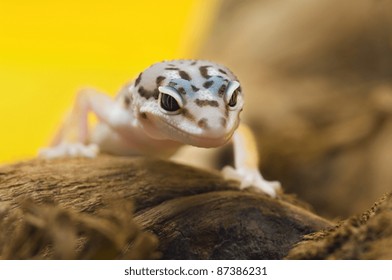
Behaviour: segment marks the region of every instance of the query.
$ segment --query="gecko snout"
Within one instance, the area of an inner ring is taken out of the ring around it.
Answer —
[[[216,117],[212,118],[203,118],[198,121],[197,125],[205,131],[205,133],[212,137],[218,137],[224,135],[226,132],[226,124],[227,122],[225,118],[221,117]]]

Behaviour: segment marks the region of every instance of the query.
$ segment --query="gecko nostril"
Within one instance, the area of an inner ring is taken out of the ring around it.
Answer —
[[[207,119],[203,118],[199,120],[197,124],[199,125],[197,126],[203,129],[207,128]]]

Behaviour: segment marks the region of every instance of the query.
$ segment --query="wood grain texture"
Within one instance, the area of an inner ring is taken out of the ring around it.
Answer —
[[[237,182],[223,180],[220,174],[160,160],[139,157],[129,158],[101,156],[95,159],[84,159],[32,160],[0,168],[0,258],[152,258],[160,257],[164,259],[283,259],[291,247],[307,234],[329,227],[331,223],[315,215],[290,196],[282,194],[275,200],[252,189],[239,191]],[[64,253],[64,242],[74,249]]]

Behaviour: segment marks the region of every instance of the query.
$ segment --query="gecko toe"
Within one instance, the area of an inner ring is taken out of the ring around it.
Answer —
[[[95,144],[85,145],[81,143],[63,143],[54,147],[44,148],[40,149],[38,155],[40,158],[51,159],[55,158],[72,157],[81,157],[92,158],[96,157],[99,152],[99,147]]]
[[[268,195],[272,197],[276,197],[276,193],[281,187],[280,182],[276,181],[272,181],[272,182],[265,180],[257,169],[235,169],[229,166],[227,166],[222,169],[222,173],[223,177],[227,180],[235,180],[240,182],[240,189],[244,189],[250,187],[255,187]]]

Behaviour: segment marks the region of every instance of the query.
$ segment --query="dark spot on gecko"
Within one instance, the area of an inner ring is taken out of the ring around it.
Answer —
[[[157,86],[160,86],[161,82],[166,78],[163,76],[159,76],[156,78],[156,82]]]
[[[166,67],[165,70],[181,70],[179,68],[175,67]]]
[[[203,87],[207,89],[211,87],[212,86],[214,82],[212,81],[206,81],[203,85]]]
[[[154,99],[156,99],[157,100],[159,96],[159,91],[156,87],[156,89],[154,89],[153,94]]]
[[[222,73],[227,75],[227,72],[221,69],[218,69],[218,71]]]
[[[219,105],[219,103],[215,100],[204,100],[196,99],[195,102],[199,107],[207,106],[218,107]]]
[[[203,118],[199,120],[197,124],[199,128],[207,128],[207,119],[205,118]]]
[[[191,66],[196,65],[197,61],[193,61],[190,65],[193,65]]]
[[[199,88],[193,85],[191,85],[193,91],[196,92],[200,90]]]
[[[155,89],[151,91],[152,90],[147,90],[143,88],[145,87],[140,87],[138,91],[139,95],[147,99],[151,98],[152,96],[154,99],[158,99],[159,95],[159,91],[156,87]]]
[[[193,122],[195,121],[195,118],[187,109],[183,108],[182,111],[181,110],[183,116]]]
[[[180,70],[179,73],[180,77],[185,80],[191,81],[192,80],[188,73],[184,71]]]
[[[229,116],[229,111],[226,106],[225,114],[226,120]]]
[[[176,82],[170,81],[168,85],[168,86],[173,87],[174,87],[178,84]]]
[[[199,67],[199,69],[201,76],[207,79],[211,77],[208,75],[208,70],[207,68],[211,67],[209,66],[203,66]]]
[[[226,127],[227,121],[226,119],[222,117],[220,120],[222,126],[225,127]]]
[[[181,94],[186,95],[186,90],[182,87],[180,87],[176,90]]]
[[[135,87],[140,83],[142,75],[142,74],[141,72],[135,81]]]
[[[147,119],[147,117],[146,113],[141,113],[139,114],[141,118],[146,119]]]
[[[221,96],[223,96],[224,92],[225,94],[226,88],[227,88],[225,84],[222,84],[218,91],[218,95]]]
[[[128,108],[131,102],[130,98],[127,96],[125,96],[124,99],[124,103],[125,107],[127,107]]]

